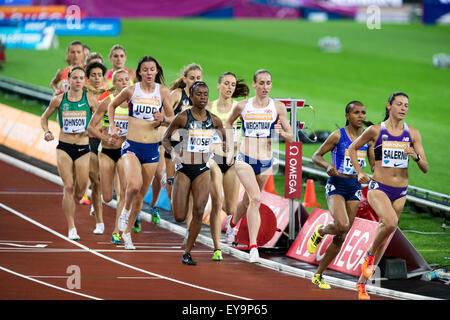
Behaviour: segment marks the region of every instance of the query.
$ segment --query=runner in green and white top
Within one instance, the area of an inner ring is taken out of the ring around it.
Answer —
[[[85,80],[85,70],[81,67],[74,67],[68,75],[69,86],[67,92],[53,97],[49,105],[41,117],[41,125],[45,133],[43,138],[47,141],[51,141],[55,139],[53,134],[49,129],[48,120],[56,110],[58,114],[58,121],[61,128],[59,136],[59,143],[56,150],[58,171],[64,184],[64,192],[62,206],[67,221],[69,233],[68,236],[70,240],[79,240],[74,221],[75,208],[83,196],[89,181],[89,141],[87,129],[92,114],[98,106],[97,99],[89,92],[84,91],[83,87]]]

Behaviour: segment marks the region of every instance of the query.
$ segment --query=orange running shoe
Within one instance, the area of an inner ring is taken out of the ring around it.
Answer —
[[[374,269],[374,256],[367,254],[362,265],[361,264],[361,269],[364,276],[368,279],[372,276]]]
[[[366,288],[366,284],[362,283],[357,283],[356,286],[356,288],[358,292],[358,299],[361,300],[370,300],[370,296],[367,293]]]

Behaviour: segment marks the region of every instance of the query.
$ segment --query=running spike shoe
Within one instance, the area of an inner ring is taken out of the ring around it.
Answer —
[[[223,259],[222,255],[222,251],[220,249],[216,249],[218,250],[215,250],[213,255],[212,260],[217,261],[222,261]]]
[[[367,293],[366,288],[366,284],[362,283],[357,283],[356,286],[356,288],[358,292],[358,299],[361,300],[370,300],[370,296]]]
[[[160,224],[160,220],[159,209],[155,206],[153,206],[152,209],[152,222],[155,224]]]
[[[135,233],[137,233],[141,232],[141,226],[140,215],[137,216],[139,217],[137,217],[135,222],[132,228]]]
[[[361,265],[361,269],[364,276],[368,279],[372,276],[374,269],[374,256],[373,256],[368,253],[364,260],[363,264]]]
[[[192,258],[190,254],[191,253],[185,253],[184,255],[183,253],[182,259],[182,263],[188,265],[195,265],[197,264]]]
[[[320,289],[327,289],[325,290],[331,289],[331,286],[324,281],[323,278],[322,274],[314,274],[313,278],[312,279],[312,283],[316,284]]]
[[[124,241],[124,246],[126,250],[134,250],[136,249],[132,242],[131,235],[130,233],[124,233],[123,232],[122,237]]]
[[[313,233],[308,241],[307,246],[308,246],[308,250],[310,254],[314,254],[316,251],[319,244],[323,238],[324,237],[320,235],[318,231],[321,226],[323,226],[323,224],[318,224]]]
[[[119,233],[113,233],[111,237],[111,243],[117,245],[121,245],[122,243],[121,238]]]

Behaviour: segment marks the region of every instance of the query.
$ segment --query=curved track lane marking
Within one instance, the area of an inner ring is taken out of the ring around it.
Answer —
[[[14,214],[19,217],[49,232],[60,238],[69,242],[76,246],[101,258],[125,267],[130,269],[163,279],[176,283],[198,289],[213,293],[230,297],[238,299],[247,300],[252,300],[252,299],[215,290],[200,286],[195,285],[190,283],[178,280],[151,272],[122,262],[112,258],[104,255],[86,246],[69,239],[65,236],[42,224],[11,208],[7,206],[0,202],[0,207],[7,211]],[[32,278],[26,277],[30,279]],[[35,279],[32,280],[36,281]]]
[[[34,282],[60,290],[73,294],[95,300],[103,300],[103,299],[85,294],[60,287],[41,281],[25,275],[18,273],[14,271],[1,266],[0,265],[0,270],[1,270],[23,278]]]

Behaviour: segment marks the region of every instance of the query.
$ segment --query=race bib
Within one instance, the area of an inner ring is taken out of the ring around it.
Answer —
[[[82,132],[86,130],[87,123],[87,116],[86,111],[83,110],[79,111],[72,111],[68,110],[70,111],[62,111],[62,125],[63,123],[62,129],[64,133],[78,133]]]
[[[408,168],[408,162],[409,156],[405,153],[405,149],[411,144],[409,142],[397,141],[382,141],[382,166],[385,167],[404,168]]]
[[[271,126],[274,121],[272,113],[268,113],[262,112],[259,113],[253,112],[247,113],[244,117],[245,132],[245,136],[250,137],[271,137]]]
[[[344,170],[344,174],[352,175],[356,174],[356,172],[350,158],[349,154],[348,149],[345,149],[344,165],[343,170]],[[357,160],[359,165],[363,170],[366,166],[366,151],[364,150],[357,150]]]
[[[187,151],[191,152],[204,153],[209,153],[210,151],[210,146],[214,134],[214,130],[194,129],[190,129],[189,132],[188,140]]]
[[[125,136],[127,135],[128,127],[128,115],[116,114],[114,118],[114,122],[116,127],[120,129],[120,136]],[[109,134],[111,134],[111,127],[109,127]]]
[[[140,119],[150,121],[154,121],[154,117],[153,114],[158,111],[159,113],[161,106],[161,102],[159,98],[158,97],[146,98],[135,98],[133,102],[133,108],[132,113],[134,117]]]

